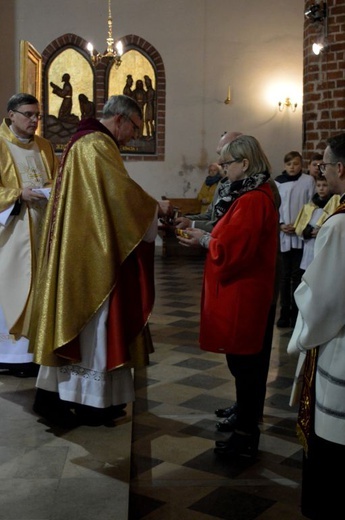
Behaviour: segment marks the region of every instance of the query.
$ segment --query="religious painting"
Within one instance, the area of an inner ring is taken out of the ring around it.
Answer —
[[[41,81],[42,77],[41,68],[41,55],[30,42],[22,40],[20,43],[20,92],[28,93],[36,97],[41,102]],[[40,133],[40,121],[37,133]]]
[[[149,60],[141,53],[135,50],[130,50],[122,56],[121,67],[117,68],[114,64],[110,69],[108,85],[108,98],[112,95],[124,94],[130,96],[138,103],[142,110],[143,114],[143,122],[142,126],[139,130],[137,138],[133,139],[125,146],[120,147],[121,153],[134,154],[154,154],[156,151],[156,80],[154,68]]]
[[[165,125],[166,81],[163,61],[158,51],[148,42],[136,35],[131,34],[122,38],[124,52],[121,65],[118,69],[113,61],[103,60],[93,63],[87,50],[87,41],[78,35],[67,33],[56,38],[42,51],[42,75],[43,87],[37,89],[42,97],[42,110],[44,117],[41,122],[43,136],[51,141],[56,153],[62,153],[77,129],[80,120],[89,117],[101,118],[103,105],[111,95],[125,94],[133,97],[143,109],[143,123],[139,131],[139,135],[120,149],[125,160],[141,160],[142,158],[159,161],[164,160],[165,138]]]
[[[89,61],[81,53],[76,50],[71,48],[67,48],[56,56],[49,65],[48,73],[46,75],[46,108],[44,136],[52,142],[56,152],[61,152],[71,137],[75,132],[80,120],[89,117],[95,117],[94,88],[93,90],[94,78],[93,70]]]

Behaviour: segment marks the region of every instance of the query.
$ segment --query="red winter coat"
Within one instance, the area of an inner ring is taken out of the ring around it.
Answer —
[[[214,227],[205,265],[201,307],[200,343],[201,349],[220,353],[243,354],[254,354],[260,352],[262,347],[268,313],[272,303],[277,253],[277,234],[278,215],[271,189],[267,183],[258,188],[242,195],[233,203],[228,211]]]

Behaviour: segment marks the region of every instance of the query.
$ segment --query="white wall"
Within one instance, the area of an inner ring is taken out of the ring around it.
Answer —
[[[215,148],[221,133],[226,130],[237,130],[254,135],[262,144],[272,164],[275,176],[283,169],[283,154],[293,149],[301,150],[302,112],[303,3],[299,0],[244,0],[240,2],[236,0],[112,0],[113,28],[114,37],[119,38],[127,34],[137,34],[149,42],[158,50],[164,62],[167,80],[166,155],[164,162],[128,162],[128,172],[149,192],[158,198],[162,195],[194,197],[206,173],[207,164],[216,159]],[[18,56],[20,39],[29,40],[40,53],[51,41],[65,33],[74,33],[92,42],[97,50],[104,51],[107,32],[107,0],[0,0],[0,29],[6,36],[6,53],[2,58],[2,71],[8,71],[0,86],[0,110],[4,116],[7,99],[19,86]],[[299,104],[296,113],[286,110],[279,114],[277,104],[279,96],[273,92],[278,83],[286,87],[284,98],[289,95],[294,96]],[[230,105],[224,104],[229,83],[231,85],[232,101]]]

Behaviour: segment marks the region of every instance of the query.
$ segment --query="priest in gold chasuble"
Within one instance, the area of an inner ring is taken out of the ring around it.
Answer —
[[[135,399],[131,368],[145,365],[152,347],[148,323],[154,300],[154,245],[158,224],[157,216],[163,211],[157,202],[129,177],[117,146],[127,143],[138,132],[142,119],[142,113],[135,101],[126,96],[112,96],[104,106],[102,119],[84,119],[64,152],[49,204],[39,265],[39,276],[29,337],[34,348],[35,361],[41,365],[37,383],[38,388],[34,409],[49,420],[63,425],[86,424],[102,424],[113,420],[127,403]]]
[[[58,161],[50,141],[35,135],[40,117],[38,100],[30,94],[20,93],[11,97],[8,103],[8,118],[4,119],[0,127],[0,368],[9,369],[12,374],[21,377],[36,376],[38,367],[32,363],[34,357],[28,350],[27,329],[31,314],[30,310],[36,274],[36,268],[42,224],[49,196],[49,187],[58,167]]]

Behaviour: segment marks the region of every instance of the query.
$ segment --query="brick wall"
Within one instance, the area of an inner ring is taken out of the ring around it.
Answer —
[[[304,81],[303,118],[303,156],[307,162],[313,152],[317,151],[322,153],[325,147],[325,140],[332,135],[345,131],[345,4],[345,0],[327,0],[327,18],[322,22],[315,22],[305,17],[304,32]],[[319,55],[315,55],[312,50],[312,44],[319,38],[326,36],[326,47]],[[310,0],[305,2],[305,10],[319,2]]]

